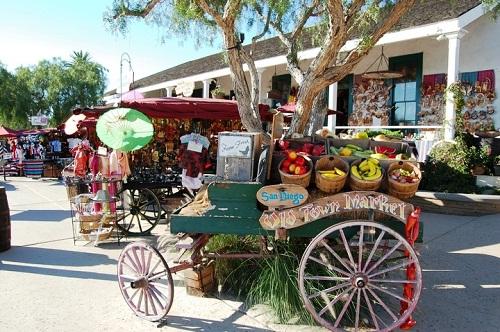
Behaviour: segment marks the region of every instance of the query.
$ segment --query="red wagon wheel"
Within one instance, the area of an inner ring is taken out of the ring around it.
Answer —
[[[169,311],[173,300],[173,282],[170,270],[165,260],[158,250],[146,243],[142,242],[134,242],[126,246],[120,255],[118,261],[118,281],[121,292],[125,300],[134,313],[140,317],[152,321],[157,321],[165,317]]]
[[[422,286],[422,275],[417,256],[411,245],[398,233],[390,228],[379,223],[361,220],[352,220],[331,226],[316,236],[307,247],[302,257],[299,268],[299,286],[302,298],[307,309],[318,323],[333,331],[392,331],[407,321],[417,304]],[[407,276],[409,269],[411,275]]]

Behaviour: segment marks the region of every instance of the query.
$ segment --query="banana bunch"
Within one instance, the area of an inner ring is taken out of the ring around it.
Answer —
[[[322,170],[318,171],[321,176],[327,179],[333,179],[339,176],[345,176],[346,174],[345,172],[336,167],[335,166],[333,170]]]
[[[351,165],[351,174],[356,178],[363,180],[369,181],[378,179],[382,176],[382,172],[381,167],[378,160],[374,158],[367,158],[362,161],[359,165]]]

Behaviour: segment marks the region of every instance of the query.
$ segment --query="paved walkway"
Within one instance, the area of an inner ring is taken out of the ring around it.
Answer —
[[[64,187],[56,181],[33,180],[24,178],[9,178],[6,183],[0,183],[6,187],[11,213],[13,240],[11,249],[0,254],[0,331],[158,331],[157,324],[144,321],[134,316],[122,299],[116,280],[116,262],[123,245],[109,244],[95,247],[81,243],[73,244],[69,208]],[[497,320],[500,315],[500,215],[477,218],[431,214],[424,214],[425,230],[425,242],[421,248],[421,260],[424,270],[424,290],[415,316],[418,322],[415,331],[499,331]],[[265,306],[246,310],[241,302],[214,298],[199,298],[186,295],[181,278],[175,277],[175,299],[166,324],[160,328],[164,331],[317,331],[321,329],[311,327],[275,325]],[[160,241],[167,232],[163,224],[155,229],[155,236],[146,240],[153,242]]]

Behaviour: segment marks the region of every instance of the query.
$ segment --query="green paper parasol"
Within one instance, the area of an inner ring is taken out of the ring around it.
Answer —
[[[147,145],[152,139],[154,131],[153,126],[149,118],[142,113],[133,109],[125,108],[117,108],[109,111],[100,116],[96,126],[97,134],[100,140],[108,146],[114,149],[118,149],[125,152],[137,150]]]

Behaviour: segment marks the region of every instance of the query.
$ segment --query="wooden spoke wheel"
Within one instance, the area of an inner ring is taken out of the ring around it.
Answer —
[[[150,321],[157,321],[165,317],[169,311],[173,300],[173,282],[170,270],[165,260],[158,250],[146,243],[142,242],[134,242],[126,246],[120,255],[118,261],[118,280],[120,289],[123,296],[128,305],[136,315]]]
[[[307,247],[302,257],[299,268],[299,288],[306,308],[318,323],[333,331],[391,331],[398,328],[407,321],[417,304],[422,286],[422,274],[416,253],[408,242],[398,233],[390,228],[379,223],[361,220],[353,220],[344,222],[331,226],[316,236]]]
[[[117,214],[117,226],[128,235],[137,236],[146,235],[150,234],[151,230],[157,225],[160,219],[162,210],[159,200],[151,190],[144,188],[142,189],[127,189],[121,192],[122,198],[121,208]]]

